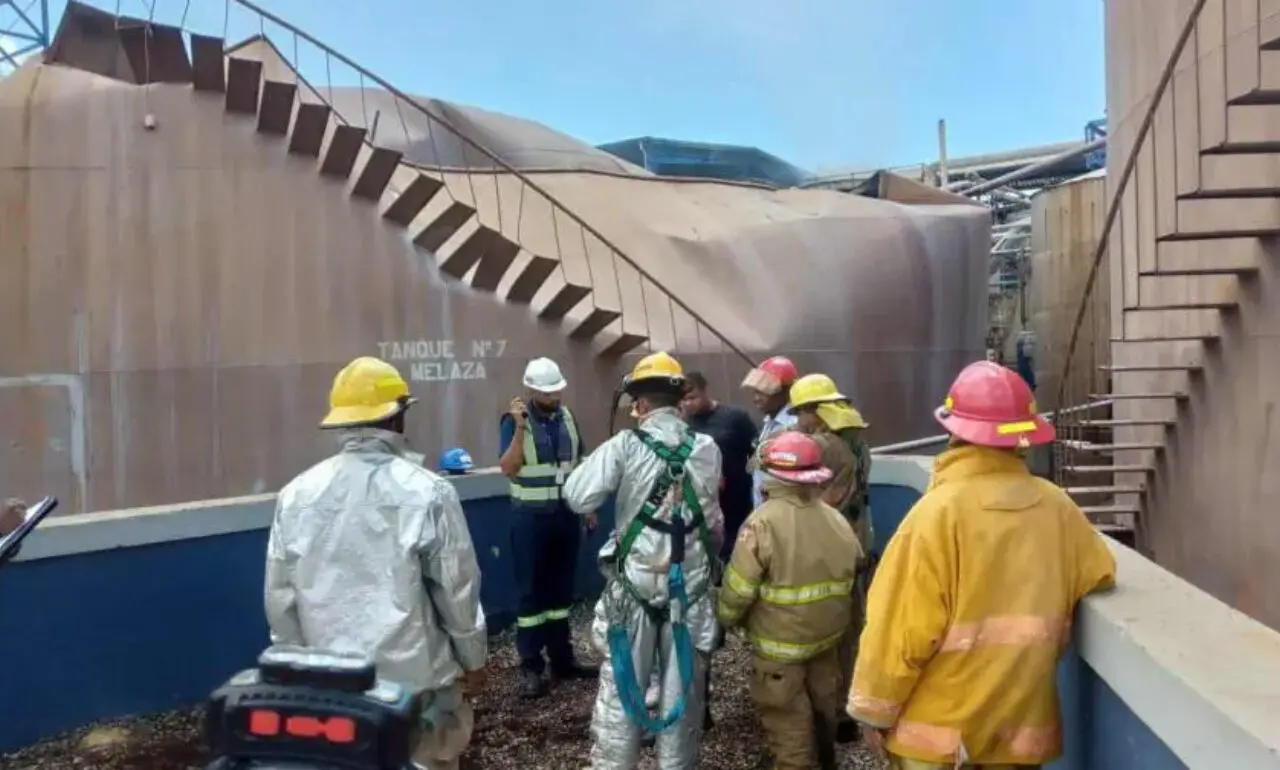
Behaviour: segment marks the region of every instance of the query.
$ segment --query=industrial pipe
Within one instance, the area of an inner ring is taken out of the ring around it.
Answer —
[[[1106,139],[1099,139],[1033,164],[1021,168],[992,180],[975,185],[962,190],[962,194],[971,197],[983,194],[1023,179],[1033,177],[1038,173],[1047,170],[1064,162],[1106,147]]]

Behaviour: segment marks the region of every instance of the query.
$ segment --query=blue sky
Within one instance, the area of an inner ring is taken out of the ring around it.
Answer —
[[[1103,0],[566,0],[257,0],[264,8],[293,22],[405,91],[457,101],[531,118],[595,144],[641,135],[756,145],[809,169],[907,164],[937,157],[936,120],[947,118],[950,154],[957,156],[1081,138],[1084,123],[1104,113]],[[191,0],[188,25],[219,34],[223,25],[223,0]],[[255,33],[257,21],[233,5],[230,38]],[[156,20],[173,22],[182,14],[187,0],[156,0]],[[149,0],[120,0],[124,12],[143,16]],[[91,0],[112,11],[115,0]],[[351,82],[351,75],[335,71],[334,78]],[[63,1],[51,0],[55,19]]]

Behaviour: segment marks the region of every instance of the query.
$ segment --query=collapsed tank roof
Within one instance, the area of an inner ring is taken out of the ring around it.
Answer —
[[[832,374],[872,422],[873,440],[887,442],[932,433],[931,411],[962,364],[982,356],[986,317],[988,212],[972,205],[909,205],[821,190],[772,190],[753,185],[661,178],[536,122],[425,98],[421,113],[387,92],[334,89],[333,106],[353,125],[368,125],[376,147],[403,150],[408,161],[395,172],[428,173],[493,192],[501,236],[520,248],[503,275],[445,274],[448,251],[419,248],[386,213],[405,191],[389,186],[376,206],[352,196],[352,181],[326,178],[326,164],[288,152],[291,144],[184,81],[139,85],[126,56],[105,56],[109,42],[54,45],[50,63],[33,62],[0,83],[0,189],[8,202],[0,232],[0,323],[7,349],[0,363],[0,427],[19,437],[17,449],[0,450],[0,487],[54,487],[74,508],[103,509],[272,490],[331,447],[315,429],[333,373],[356,354],[385,355],[404,370],[422,401],[410,438],[431,458],[449,446],[466,446],[476,458],[497,456],[496,420],[529,358],[545,355],[561,361],[591,443],[603,438],[609,398],[625,363],[582,329],[608,293],[636,354],[666,348],[707,374],[719,396],[737,400],[747,355],[790,354],[802,369]],[[549,314],[557,289],[517,297],[516,285],[536,260],[568,267],[573,247],[592,298],[565,314]],[[261,38],[230,50],[233,57],[260,61],[266,82],[298,79],[287,62]],[[433,127],[430,114],[489,149],[498,163]],[[623,256],[599,262],[593,255],[602,242]]]

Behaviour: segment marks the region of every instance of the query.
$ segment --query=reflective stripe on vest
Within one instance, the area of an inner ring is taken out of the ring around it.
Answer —
[[[746,579],[730,565],[724,574],[724,583],[732,592],[749,599],[758,596],[760,600],[766,603],[783,606],[796,606],[814,603],[832,598],[846,598],[850,596],[854,585],[854,580],[838,581],[827,581],[791,587],[781,587]]]
[[[533,628],[551,622],[563,620],[567,621],[570,616],[570,610],[566,608],[549,610],[532,616],[517,616],[517,628]]]
[[[769,639],[756,634],[750,634],[750,638],[759,653],[765,657],[782,662],[801,662],[809,660],[837,645],[844,634],[844,630],[816,643],[808,644],[801,644]]]
[[[555,429],[567,432],[570,443],[570,459],[562,462],[554,459],[550,462],[538,462],[538,446],[534,433],[533,422],[531,418],[523,440],[524,465],[508,487],[512,499],[526,503],[542,503],[560,500],[560,486],[578,462],[580,449],[576,423],[569,409],[561,406],[559,424]]]

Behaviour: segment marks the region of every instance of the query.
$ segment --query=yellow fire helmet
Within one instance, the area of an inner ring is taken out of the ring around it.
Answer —
[[[335,378],[329,398],[330,409],[320,424],[322,428],[350,427],[376,423],[391,417],[416,401],[410,397],[408,385],[400,373],[393,365],[374,357],[361,357],[354,360],[340,371]]]
[[[623,384],[624,389],[629,389],[637,383],[646,381],[663,380],[660,384],[667,385],[679,389],[683,389],[684,383],[684,374],[683,369],[679,362],[669,354],[665,352],[657,352],[644,357],[637,362],[630,374],[624,377]]]
[[[815,373],[806,375],[798,379],[792,384],[789,392],[790,400],[790,407],[795,408],[837,401],[848,401],[847,397],[838,390],[832,378],[824,374]]]

